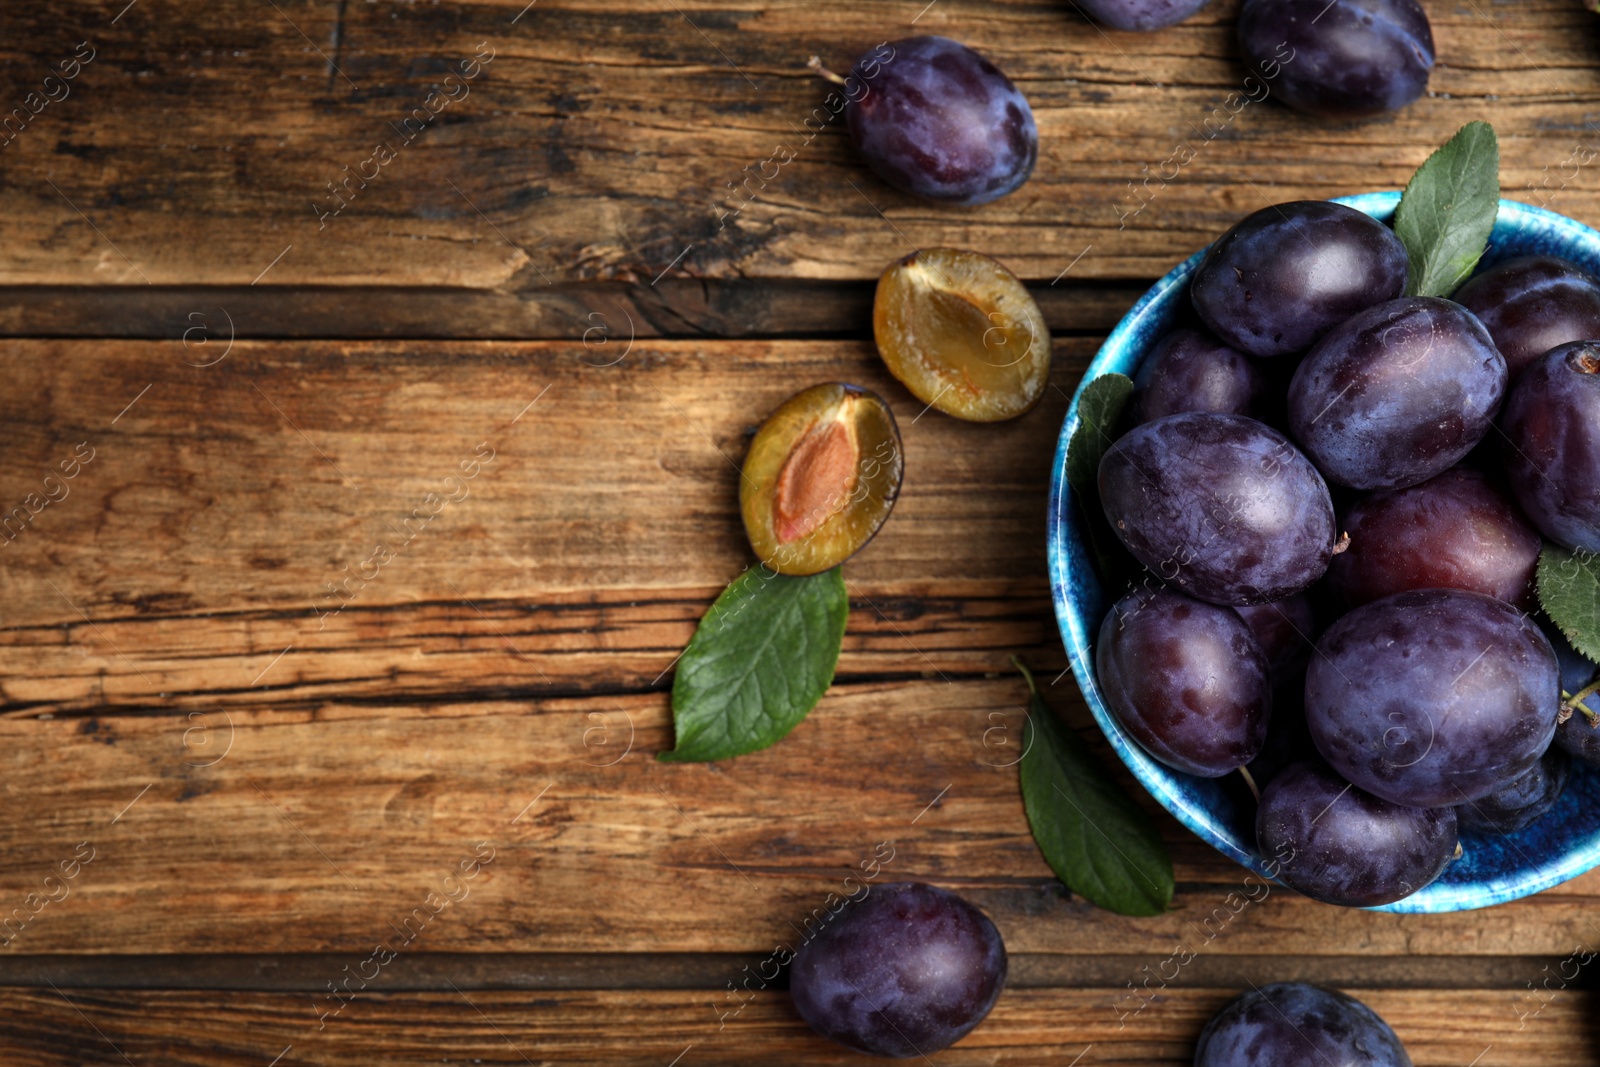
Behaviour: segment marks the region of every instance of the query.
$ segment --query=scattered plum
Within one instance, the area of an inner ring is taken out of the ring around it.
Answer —
[[[941,36],[919,36],[896,41],[861,57],[845,85],[847,122],[853,143],[876,174],[894,188],[926,200],[979,206],[1019,188],[1031,173],[1037,156],[1038,134],[1029,101],[994,64],[967,46]]]
[[[1244,993],[1227,1004],[1207,1025],[1200,1038],[1193,1067],[1284,1067],[1316,1064],[1328,1067],[1412,1067],[1412,1061],[1398,1038],[1385,1021],[1364,1004],[1344,994],[1303,983],[1275,983]]]
[[[1401,109],[1423,94],[1436,59],[1428,16],[1415,0],[1246,0],[1239,17],[1238,38],[1246,66],[1269,84],[1273,93],[1294,109],[1317,116],[1336,119],[1360,118]]]
[[[978,909],[953,892],[917,882],[865,888],[866,896],[853,899],[798,950],[790,970],[790,994],[800,1015],[818,1033],[860,1052],[906,1059],[934,1053],[958,1041],[984,1019],[1000,994],[1006,977],[1007,959],[1003,942],[993,923]]]

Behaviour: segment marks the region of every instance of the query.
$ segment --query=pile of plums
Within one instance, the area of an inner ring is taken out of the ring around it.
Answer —
[[[1239,222],[1208,250],[1190,285],[1193,320],[1155,343],[1136,375],[1129,430],[1106,450],[1098,472],[1100,503],[1111,528],[1145,572],[1103,621],[1095,661],[1106,704],[1153,758],[1189,774],[1218,778],[1242,767],[1261,791],[1255,827],[1262,855],[1274,858],[1286,883],[1317,900],[1358,907],[1391,903],[1431,883],[1458,851],[1458,829],[1511,834],[1553,807],[1575,756],[1600,766],[1600,735],[1589,707],[1563,708],[1563,693],[1580,694],[1596,673],[1537,612],[1533,580],[1544,539],[1580,551],[1600,551],[1600,335],[1600,283],[1572,264],[1546,255],[1512,259],[1477,274],[1448,299],[1406,296],[1408,255],[1390,227],[1344,205],[1298,201],[1264,209]]]

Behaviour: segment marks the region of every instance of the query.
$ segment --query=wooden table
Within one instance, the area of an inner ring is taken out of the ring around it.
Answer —
[[[1090,908],[1055,882],[1031,843],[1012,765],[1025,694],[1009,655],[1037,666],[1055,706],[1110,759],[1077,696],[1050,612],[1044,566],[1045,481],[1067,399],[1105,332],[1148,282],[1245,213],[1272,202],[1398,186],[1436,144],[1475,117],[1497,124],[1507,193],[1600,223],[1592,122],[1600,111],[1600,24],[1574,0],[1428,0],[1441,58],[1429,95],[1398,115],[1353,125],[1310,121],[1271,103],[1249,104],[1206,140],[1203,123],[1244,80],[1231,43],[1232,0],[1157,35],[1104,33],[1055,0],[367,2],[340,0],[12,0],[1,13],[3,109],[24,108],[0,149],[0,382],[0,693],[0,917],[0,1062],[7,1064],[849,1064],[866,1062],[809,1034],[780,989],[745,980],[856,865],[890,853],[883,875],[957,888],[994,916],[1012,953],[1012,983],[986,1024],[937,1063],[1185,1064],[1204,1019],[1249,983],[1305,978],[1353,990],[1391,1021],[1421,1066],[1596,1063],[1590,976],[1564,960],[1597,944],[1598,875],[1483,913],[1406,917],[1322,907],[1283,891],[1239,909],[1239,870],[1160,814],[1180,883],[1171,913],[1137,921]],[[672,663],[715,593],[750,561],[736,510],[736,467],[754,423],[793,390],[830,379],[877,388],[901,417],[908,475],[893,521],[846,569],[853,608],[836,686],[805,723],[775,749],[716,765],[665,765]],[[809,139],[803,124],[829,89],[805,69],[914,32],[952,34],[994,58],[1030,95],[1042,134],[1038,170],[1018,194],[976,211],[913,203],[863,172],[835,120]],[[871,283],[890,259],[935,244],[997,253],[1034,287],[1057,339],[1053,384],[1040,408],[1014,423],[975,427],[927,412],[882,370],[869,339]],[[752,202],[728,200],[747,173],[771,175]],[[797,151],[773,176],[775,146]]]

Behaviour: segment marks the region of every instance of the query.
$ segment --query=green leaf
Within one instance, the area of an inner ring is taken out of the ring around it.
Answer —
[[[1486,122],[1476,121],[1467,124],[1416,171],[1405,189],[1395,215],[1394,229],[1406,248],[1410,264],[1407,295],[1431,297],[1447,297],[1468,278],[1484,252],[1499,209],[1499,151],[1494,129]]]
[[[1545,611],[1578,652],[1591,660],[1600,662],[1600,556],[1589,552],[1575,552],[1547,542],[1539,559],[1536,582],[1539,600]]]
[[[1085,521],[1090,549],[1101,578],[1109,582],[1120,569],[1123,550],[1107,522],[1099,505],[1097,478],[1101,458],[1114,441],[1113,432],[1134,389],[1133,381],[1125,375],[1112,373],[1099,376],[1088,383],[1078,403],[1079,423],[1068,446],[1066,467],[1067,479]]]
[[[1098,906],[1123,915],[1148,916],[1164,913],[1174,893],[1174,876],[1167,850],[1150,819],[1112,780],[1074,731],[1061,722],[1044,702],[1029,671],[1014,657],[1012,661],[1023,674],[1030,688],[1029,728],[1019,772],[1025,809],[1035,840],[1049,865],[1068,888]]]
[[[758,565],[737,577],[708,610],[679,661],[672,696],[677,747],[657,755],[663,761],[714,761],[756,751],[774,744],[800,723],[832,684],[848,616],[848,597],[840,568],[807,577],[782,576]]]

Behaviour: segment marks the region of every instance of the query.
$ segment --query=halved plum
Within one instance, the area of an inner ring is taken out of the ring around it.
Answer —
[[[796,393],[767,418],[753,439],[743,465],[741,481],[741,509],[750,545],[769,569],[787,575],[809,575],[832,569],[866,545],[886,520],[897,498],[903,474],[903,456],[898,428],[891,410],[879,395],[851,384],[827,383]]]
[[[1051,355],[1050,336],[1039,308],[1019,279],[997,261],[979,253],[943,248],[918,251],[892,264],[880,278],[875,297],[874,328],[878,350],[889,370],[921,401],[959,419],[981,422],[1000,421],[1022,415],[1039,401],[1047,384]]]

